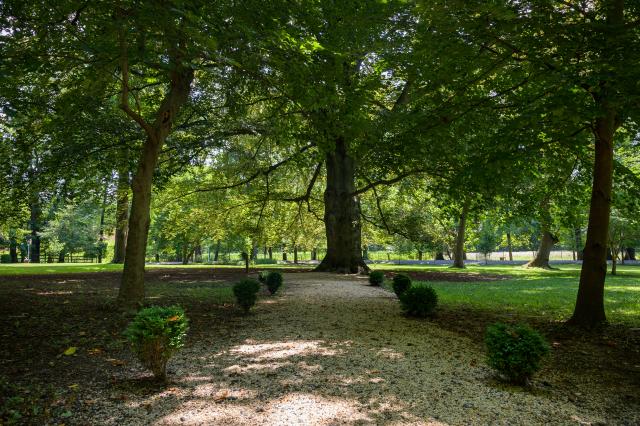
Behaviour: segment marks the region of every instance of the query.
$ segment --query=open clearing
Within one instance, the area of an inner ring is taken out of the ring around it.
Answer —
[[[75,424],[436,424],[574,424],[583,423],[638,424],[640,420],[638,330],[612,326],[603,334],[575,335],[558,324],[540,319],[537,324],[554,344],[552,354],[529,390],[501,384],[483,362],[482,332],[488,322],[519,319],[512,313],[499,313],[443,304],[433,320],[415,320],[402,317],[395,295],[382,288],[369,287],[365,278],[314,273],[285,273],[285,290],[275,298],[263,294],[255,310],[245,318],[234,306],[229,284],[244,275],[238,270],[171,269],[147,272],[149,300],[158,304],[181,303],[192,321],[187,346],[169,362],[170,385],[157,386],[131,355],[120,334],[128,320],[113,314],[110,303],[117,291],[119,273],[95,273],[4,277],[0,288],[3,332],[0,364],[7,381],[2,392],[5,404],[12,396],[11,407],[22,411],[24,421]],[[62,354],[70,347],[78,348],[72,356]]]

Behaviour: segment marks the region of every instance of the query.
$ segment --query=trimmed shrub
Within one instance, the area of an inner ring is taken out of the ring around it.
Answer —
[[[257,294],[260,289],[260,285],[258,281],[251,279],[245,279],[233,285],[233,292],[236,299],[238,305],[243,309],[245,313],[248,313],[251,308],[255,305],[257,298]]]
[[[266,278],[266,285],[271,295],[274,295],[283,284],[283,277],[281,273],[273,271],[269,273]]]
[[[141,363],[147,368],[151,370],[156,378],[162,380],[166,380],[166,364],[174,353],[183,347],[188,327],[188,321],[182,308],[178,306],[164,307],[153,306],[141,310],[127,327],[124,334],[131,344],[132,349],[136,354]]]
[[[11,263],[11,255],[9,254],[4,254],[0,255],[0,263]]]
[[[438,299],[435,290],[429,286],[413,286],[404,291],[399,297],[402,309],[407,315],[422,318],[427,317],[433,313],[437,305]]]
[[[548,354],[550,349],[548,344],[542,335],[527,325],[509,325],[501,323],[496,323],[487,327],[485,338],[488,365],[502,375],[509,381],[516,384],[526,384],[535,372],[539,370],[542,358]]]
[[[266,283],[266,279],[268,274],[268,272],[264,271],[260,271],[258,275],[258,281],[261,283]]]
[[[369,281],[370,285],[375,286],[379,286],[383,284],[384,280],[384,273],[381,271],[371,271],[369,274]]]
[[[407,290],[411,287],[411,279],[406,275],[402,274],[398,274],[393,277],[393,289],[396,295],[399,297]]]

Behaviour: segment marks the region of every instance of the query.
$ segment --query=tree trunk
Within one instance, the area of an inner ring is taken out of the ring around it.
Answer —
[[[182,263],[183,265],[187,265],[189,260],[189,256],[188,249],[186,244],[183,244],[182,249]]]
[[[271,246],[269,246],[268,249],[268,256],[269,260],[272,260],[273,258],[273,250]]]
[[[418,250],[418,260],[421,261],[423,260],[423,252],[422,250]]]
[[[10,251],[10,262],[13,263],[18,263],[18,258],[17,247],[18,245],[15,237],[11,237],[10,240],[9,253]]]
[[[311,252],[311,259],[312,261],[316,261],[317,259],[317,248],[313,248]]]
[[[582,230],[578,227],[577,226],[574,230],[575,243],[576,255],[576,259],[579,260],[583,260],[583,256],[584,252],[582,244]]]
[[[569,323],[585,327],[592,327],[607,321],[604,308],[604,286],[607,269],[606,259],[611,199],[613,169],[614,135],[618,125],[616,113],[606,102],[595,102],[606,111],[605,115],[596,119],[594,131],[595,141],[595,157],[592,190],[585,248],[576,303],[573,315]],[[606,96],[605,93],[598,96]]]
[[[445,260],[443,251],[437,251],[435,254],[434,260]]]
[[[154,172],[161,149],[181,108],[188,100],[194,75],[193,69],[185,65],[182,56],[185,50],[171,49],[168,64],[173,68],[169,71],[170,81],[169,89],[155,114],[154,123],[147,122],[129,107],[129,95],[128,76],[129,70],[126,33],[120,30],[120,66],[122,77],[122,86],[121,107],[125,113],[140,125],[148,136],[141,151],[136,172],[132,182],[132,201],[123,274],[117,301],[119,306],[125,309],[137,307],[144,301],[144,277],[146,250],[150,217],[151,190]]]
[[[543,227],[543,232],[539,247],[536,253],[535,258],[528,263],[526,267],[536,267],[550,269],[549,261],[550,253],[553,247],[557,242],[557,238],[552,235],[544,225]]]
[[[31,240],[31,245],[29,255],[29,261],[32,263],[40,263],[40,237],[39,233],[40,229],[40,223],[39,223],[41,211],[40,207],[39,202],[36,201],[31,204],[30,209],[30,218]]]
[[[325,210],[324,217],[327,245],[327,251],[322,261],[315,270],[342,273],[356,273],[370,270],[362,258],[360,205],[359,200],[354,194],[355,190],[355,166],[354,161],[347,151],[347,145],[343,138],[337,138],[334,150],[326,154],[326,186],[324,194]]]
[[[105,183],[100,217],[99,232],[98,262],[98,263],[102,263],[102,259],[105,251],[104,234],[105,214],[106,209],[108,192],[109,180],[107,179]]]
[[[129,179],[129,172],[123,169],[118,174],[118,180],[116,192],[116,221],[115,238],[114,255],[112,263],[123,263],[125,258],[128,227],[129,209],[129,190],[130,186]]]
[[[612,257],[612,264],[611,271],[611,275],[617,275],[617,260],[618,256],[616,251],[615,253]]]
[[[294,252],[293,250],[294,258],[294,263],[297,264],[298,264],[298,249],[297,245],[294,244]]]
[[[636,260],[635,253],[635,248],[629,247],[627,247],[625,251],[625,256],[627,260],[631,260],[634,261]]]
[[[509,257],[509,261],[513,261],[512,241],[512,240],[510,232],[507,232],[507,241]]]
[[[216,246],[214,254],[214,262],[217,262],[219,259],[219,254],[221,245],[221,241],[218,239],[216,243]]]
[[[150,221],[150,206],[153,175],[162,143],[156,140],[148,139],[143,148],[137,171],[132,182],[132,202],[129,220],[124,267],[121,285],[118,296],[118,303],[121,307],[130,308],[141,304],[144,298],[144,277],[147,240]]]
[[[457,230],[455,246],[454,253],[454,262],[452,266],[456,268],[464,268],[464,252],[465,232],[466,220],[468,212],[470,206],[470,202],[467,198],[464,203],[460,216]]]

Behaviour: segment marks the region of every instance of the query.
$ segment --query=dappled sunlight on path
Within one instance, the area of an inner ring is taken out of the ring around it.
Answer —
[[[286,275],[284,292],[279,296],[262,298],[254,312],[247,316],[232,314],[222,318],[212,317],[206,325],[200,324],[198,336],[191,336],[188,345],[169,363],[170,382],[167,388],[146,388],[131,381],[132,375],[139,382],[149,375],[136,366],[123,370],[108,398],[96,395],[100,402],[92,407],[94,415],[102,416],[107,424],[296,425],[374,424],[426,425],[510,423],[517,424],[571,423],[572,415],[593,422],[606,420],[606,404],[589,407],[576,404],[554,388],[525,391],[497,383],[483,361],[482,347],[468,338],[441,328],[433,321],[408,319],[401,315],[395,296],[383,289],[372,287],[361,277],[310,273]],[[557,378],[547,375],[544,379],[553,382]]]

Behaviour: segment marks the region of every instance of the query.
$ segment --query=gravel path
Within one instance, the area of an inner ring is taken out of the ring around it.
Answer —
[[[638,406],[629,406],[626,412],[611,413],[597,398],[574,399],[554,385],[562,379],[544,371],[539,380],[547,382],[528,391],[495,382],[489,369],[484,366],[482,348],[468,339],[442,329],[430,321],[409,319],[402,316],[394,295],[382,289],[368,286],[365,278],[342,277],[326,274],[285,274],[285,290],[279,297],[264,297],[251,315],[228,317],[212,323],[210,332],[191,336],[187,347],[170,362],[171,385],[161,391],[139,379],[145,374],[135,365],[123,368],[122,375],[115,380],[110,394],[85,395],[90,403],[77,419],[81,423],[124,424],[283,425],[386,424],[394,425],[531,424],[639,424]]]

